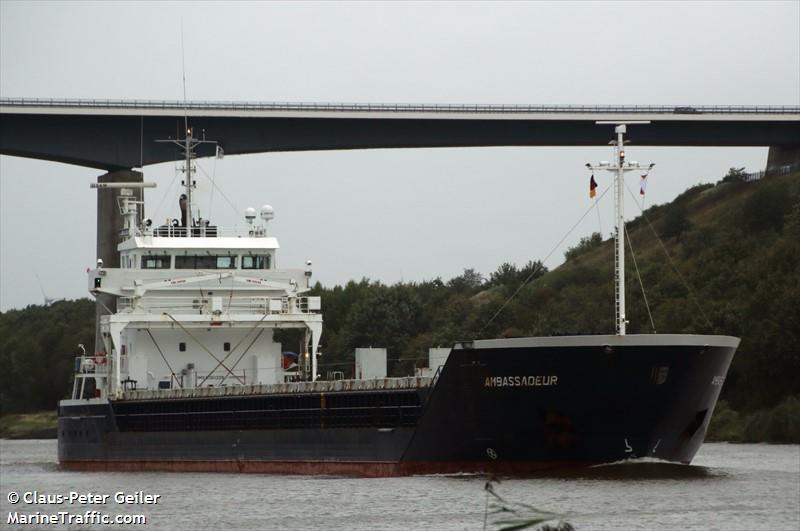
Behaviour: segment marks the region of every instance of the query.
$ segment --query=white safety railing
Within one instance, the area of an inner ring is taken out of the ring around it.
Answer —
[[[104,375],[108,373],[109,361],[110,361],[107,355],[98,356],[79,356],[75,358],[74,369],[75,374],[81,374]]]
[[[244,296],[196,297],[179,296],[151,297],[136,298],[122,296],[117,303],[118,311],[157,313],[167,312],[172,313],[213,314],[311,314],[320,312],[320,297],[298,297],[294,298],[284,297],[279,298]]]
[[[266,231],[260,228],[219,227],[215,226],[198,226],[190,227],[177,226],[170,223],[158,226],[153,225],[139,230],[138,233],[143,236],[162,237],[186,237],[191,229],[192,237],[267,237]]]

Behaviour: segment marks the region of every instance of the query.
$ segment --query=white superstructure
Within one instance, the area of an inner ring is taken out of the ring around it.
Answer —
[[[194,220],[185,195],[181,196],[182,218],[157,227],[149,220],[140,219],[142,203],[134,198],[133,188],[153,186],[146,183],[118,183],[106,186],[119,189],[119,207],[125,224],[119,245],[120,268],[104,268],[101,261],[88,272],[90,293],[112,297],[117,309],[99,318],[101,347],[93,355],[85,354],[77,359],[73,399],[85,397],[89,380],[94,380],[95,398],[119,397],[124,391],[267,384],[276,384],[298,380],[317,380],[317,352],[322,329],[321,298],[306,295],[310,288],[311,262],[303,269],[277,269],[278,239],[268,234],[267,225],[274,215],[273,208],[265,204],[257,221],[255,210],[248,208],[244,215],[250,227],[242,234],[222,230],[203,220]],[[274,340],[275,329],[294,328],[303,330],[303,347],[298,359],[285,364],[280,342]],[[193,186],[191,161],[193,157],[191,131],[187,129],[187,187]]]

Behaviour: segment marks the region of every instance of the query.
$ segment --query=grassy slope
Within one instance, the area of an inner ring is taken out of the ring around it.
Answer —
[[[22,414],[13,414],[0,417],[0,438],[19,439],[52,438],[56,438],[57,416],[55,411],[46,411],[41,412]]]

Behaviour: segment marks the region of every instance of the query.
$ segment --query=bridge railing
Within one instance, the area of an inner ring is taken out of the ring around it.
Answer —
[[[678,105],[667,106],[639,105],[529,105],[504,104],[500,105],[479,104],[349,103],[256,102],[212,101],[196,101],[185,103],[172,100],[133,100],[0,98],[0,106],[11,107],[53,107],[164,110],[205,110],[297,111],[381,112],[472,113],[584,113],[591,114],[614,113],[649,114],[800,114],[800,106],[700,106]]]

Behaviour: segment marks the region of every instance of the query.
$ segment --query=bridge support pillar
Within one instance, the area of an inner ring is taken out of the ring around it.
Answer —
[[[769,147],[766,171],[768,175],[778,172],[781,167],[788,165],[795,169],[800,168],[800,145],[782,145],[780,146],[771,146]]]
[[[120,190],[111,188],[106,189],[97,188],[97,212],[96,253],[97,258],[102,259],[104,267],[111,268],[120,268],[120,261],[117,246],[119,242],[119,236],[124,225],[117,202],[117,198],[120,194]],[[116,311],[116,299],[112,295],[98,294],[96,300],[96,323],[95,352],[103,350],[99,327],[100,317]],[[143,182],[143,175],[140,171],[126,170],[118,170],[98,176],[97,183]],[[142,188],[133,188],[134,197],[140,200],[142,196]]]

